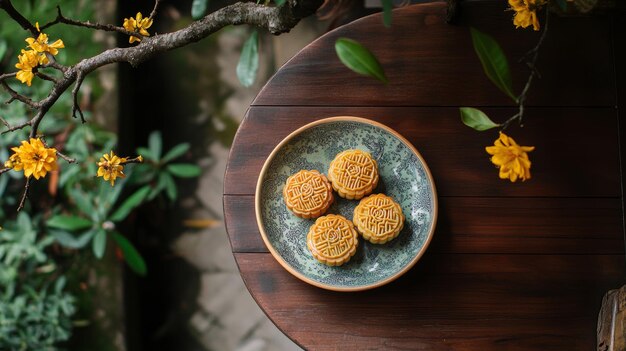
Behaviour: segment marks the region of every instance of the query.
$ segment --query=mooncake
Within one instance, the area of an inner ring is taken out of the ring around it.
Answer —
[[[404,222],[405,218],[402,212],[401,206],[390,197],[383,194],[377,194],[363,198],[356,207],[354,211],[353,221],[358,231],[364,238],[372,243],[377,244],[385,243],[397,237],[404,226]]]
[[[301,170],[288,178],[283,189],[283,196],[286,206],[290,210],[297,216],[303,218],[316,218],[325,213],[333,202],[334,198],[331,186],[327,178],[322,174],[316,170]]]
[[[354,199],[358,200],[371,193],[378,184],[379,178],[377,163],[373,158],[370,153],[360,150],[346,150],[336,155],[329,168],[328,177],[334,190],[342,197],[348,199]]]
[[[307,246],[314,258],[323,263],[330,266],[338,266],[348,262],[355,253],[358,245],[358,235],[352,222],[344,217],[339,215],[329,214],[318,218],[310,228],[307,237]]]

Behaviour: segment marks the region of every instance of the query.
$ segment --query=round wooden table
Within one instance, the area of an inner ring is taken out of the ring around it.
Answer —
[[[392,28],[384,28],[380,14],[367,17],[330,32],[309,45],[282,67],[253,101],[234,139],[225,176],[224,213],[233,253],[249,292],[275,324],[304,349],[321,350],[417,349],[422,350],[588,350],[596,348],[596,318],[605,292],[624,283],[624,237],[620,139],[625,124],[618,113],[624,98],[624,74],[615,76],[615,63],[624,62],[624,51],[612,45],[625,35],[613,32],[616,22],[610,17],[551,18],[550,29],[539,60],[542,77],[532,88],[522,129],[516,126],[506,129],[520,144],[537,146],[531,154],[533,179],[515,184],[500,179],[484,148],[497,138],[497,131],[477,132],[461,124],[458,106],[480,107],[498,122],[515,113],[515,107],[486,77],[471,44],[469,25],[493,35],[501,44],[511,63],[515,91],[521,91],[529,71],[515,61],[536,44],[539,34],[530,30],[514,30],[505,2],[464,2],[459,25],[446,24],[445,3],[409,6],[394,10]],[[433,241],[424,256],[409,272],[390,284],[369,291],[347,293],[327,291],[302,282],[286,271],[271,255],[261,239],[255,218],[254,195],[259,172],[268,155],[285,136],[307,123],[329,116],[360,116],[383,123],[399,132],[418,149],[433,173],[439,197],[439,217]],[[339,36],[359,40],[379,58],[391,83],[387,85],[354,73],[343,66],[334,53],[334,43]]]

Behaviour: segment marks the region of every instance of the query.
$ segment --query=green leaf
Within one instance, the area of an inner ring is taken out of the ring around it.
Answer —
[[[376,58],[371,52],[356,41],[346,38],[339,38],[335,43],[335,49],[338,57],[345,66],[357,73],[375,78],[386,84],[388,80],[385,75],[382,67]]]
[[[3,58],[6,53],[8,47],[6,41],[4,40],[0,40],[0,62],[1,62]]]
[[[162,151],[162,140],[161,133],[158,131],[153,131],[149,136],[148,145],[152,155],[157,160],[161,157]]]
[[[96,257],[96,258],[101,259],[104,255],[106,248],[106,231],[103,229],[99,229],[95,235],[92,245],[93,252]]]
[[[257,74],[259,64],[258,43],[258,32],[254,30],[244,44],[242,50],[236,70],[237,77],[242,85],[249,88],[254,82]]]
[[[79,211],[84,214],[91,217],[93,219],[95,212],[90,198],[84,193],[80,190],[73,188],[69,190],[70,199],[71,197],[76,204]]]
[[[48,227],[66,230],[72,231],[89,228],[93,226],[92,221],[81,217],[70,215],[56,215],[47,220],[46,224]]]
[[[198,166],[191,164],[172,164],[167,166],[167,170],[174,175],[178,177],[187,178],[197,177],[201,174],[201,170]]]
[[[209,1],[207,0],[193,0],[192,4],[191,13],[193,20],[197,20],[203,17],[206,13]]]
[[[60,276],[57,280],[54,287],[54,291],[58,294],[59,293],[61,293],[64,288],[66,283],[66,279],[64,276]]]
[[[173,178],[170,174],[164,172],[160,174],[159,180],[159,184],[161,184],[162,183],[168,197],[171,201],[175,201],[177,197],[177,188],[175,182]]]
[[[482,131],[490,129],[499,126],[499,124],[494,123],[487,115],[480,110],[474,108],[466,107],[461,107],[460,110],[462,122],[466,125],[478,131]]]
[[[385,27],[391,27],[392,21],[392,16],[393,0],[382,0],[383,12],[383,23]]]
[[[63,246],[68,248],[77,249],[84,248],[87,244],[93,237],[98,230],[94,228],[84,233],[77,237],[65,231],[59,230],[50,230],[50,235],[55,238],[58,243]]]
[[[131,211],[135,208],[141,204],[150,191],[150,186],[146,185],[138,190],[125,201],[115,212],[111,217],[110,220],[114,222],[118,222],[126,218]]]
[[[274,0],[277,6],[279,7],[283,5],[286,1],[287,0]]]
[[[136,273],[143,276],[147,273],[145,261],[133,245],[127,238],[116,232],[113,232],[112,235],[113,238],[122,252],[125,260],[131,269]]]
[[[472,27],[470,29],[474,48],[482,64],[485,73],[492,82],[503,92],[517,102],[517,98],[512,91],[512,80],[507,59],[498,43],[490,36]]]
[[[179,157],[183,155],[188,151],[190,147],[190,143],[181,143],[172,148],[162,159],[161,162],[166,163]]]

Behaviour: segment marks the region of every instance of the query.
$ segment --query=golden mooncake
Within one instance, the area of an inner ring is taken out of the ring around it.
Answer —
[[[359,233],[367,240],[375,244],[380,244],[388,242],[398,236],[404,225],[405,218],[402,212],[401,206],[390,197],[383,194],[377,194],[363,198],[356,207],[354,211],[353,221]]]
[[[329,168],[328,177],[334,190],[342,197],[348,199],[354,199],[358,200],[371,193],[378,184],[379,178],[377,163],[373,158],[370,153],[360,150],[346,150],[336,155]]]
[[[288,178],[283,189],[283,196],[286,206],[290,210],[297,216],[303,218],[316,218],[325,213],[333,202],[334,199],[331,186],[327,178],[316,170],[301,170]]]
[[[355,253],[358,245],[358,235],[352,222],[344,217],[339,215],[329,214],[318,218],[311,227],[307,235],[307,246],[314,258],[323,263],[330,266],[338,266],[348,262]]]

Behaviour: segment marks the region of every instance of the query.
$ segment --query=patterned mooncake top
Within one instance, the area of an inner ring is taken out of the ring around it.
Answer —
[[[283,196],[287,207],[296,215],[303,218],[315,218],[320,216],[329,208],[333,201],[333,197],[331,185],[324,175],[315,170],[302,170],[288,178],[283,190]]]
[[[353,220],[358,230],[363,236],[367,240],[373,243],[384,243],[398,236],[403,227],[405,219],[399,204],[395,202],[392,198],[383,194],[375,194],[362,199],[355,209]]]
[[[355,150],[346,150],[336,155],[335,159],[331,163],[329,169],[329,178],[333,187],[342,197],[350,199],[359,199],[371,193],[378,183],[379,177],[377,163],[368,152],[354,149]]]
[[[355,253],[358,245],[358,235],[351,221],[342,216],[331,214],[318,218],[310,229],[307,236],[307,246],[315,258],[321,262],[332,266],[336,266],[348,262]]]

